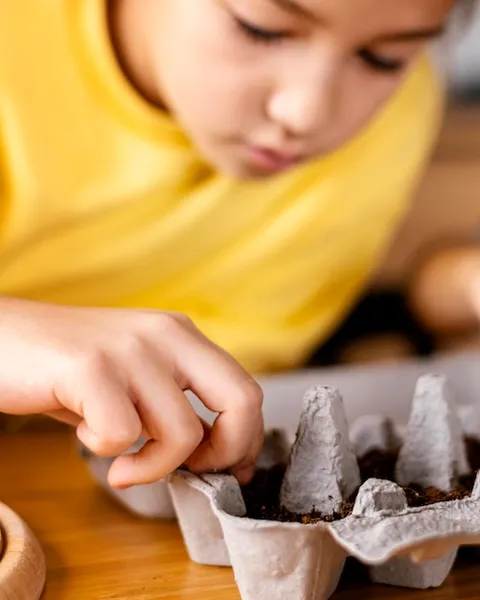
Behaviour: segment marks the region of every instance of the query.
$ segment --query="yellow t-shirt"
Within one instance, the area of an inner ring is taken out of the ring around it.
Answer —
[[[421,60],[399,92],[371,124],[338,152],[264,182],[238,182],[215,172],[205,164],[174,121],[142,99],[124,77],[116,61],[108,35],[105,0],[0,0],[0,294],[66,304],[173,309],[187,313],[206,334],[254,372],[294,367],[329,334],[361,290],[405,210],[437,132],[442,106],[441,95],[427,61]]]

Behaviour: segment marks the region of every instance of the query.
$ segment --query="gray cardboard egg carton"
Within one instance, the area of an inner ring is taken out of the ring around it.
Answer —
[[[296,439],[292,446],[277,432],[269,432],[257,466],[267,468],[276,463],[287,463],[280,496],[281,506],[294,513],[307,514],[314,510],[329,515],[337,511],[361,483],[357,458],[371,449],[399,449],[395,481],[370,479],[360,486],[351,515],[341,520],[309,524],[250,519],[246,517],[246,508],[240,487],[233,477],[221,474],[197,476],[180,469],[165,483],[156,484],[157,500],[169,498],[169,516],[177,516],[190,559],[203,565],[232,566],[242,599],[250,600],[267,597],[280,600],[327,599],[336,590],[348,555],[368,566],[372,581],[415,589],[441,586],[453,567],[459,546],[480,544],[480,476],[470,498],[409,509],[402,485],[412,482],[448,491],[454,488],[459,477],[469,471],[463,435],[480,436],[478,408],[471,406],[456,407],[444,376],[426,375],[417,381],[409,423],[401,435],[389,420],[379,416],[365,416],[348,428],[341,395],[335,388],[316,386],[307,391]],[[157,514],[152,503],[148,514]],[[130,509],[140,512],[130,500]],[[96,459],[89,454],[90,467]],[[129,505],[124,496],[122,502]]]
[[[247,519],[242,492],[235,479],[226,475],[196,476],[180,470],[171,479],[170,486],[175,508],[190,557],[197,563],[211,565],[231,565],[243,600],[269,597],[280,600],[295,598],[299,600],[328,598],[336,589],[348,554],[369,566],[371,579],[379,583],[415,588],[441,586],[453,567],[459,546],[480,543],[480,478],[469,498],[409,509],[401,484],[413,482],[447,491],[454,489],[458,478],[469,471],[461,424],[444,377],[428,374],[417,381],[409,425],[401,438],[388,421],[379,417],[364,418],[348,431],[342,399],[338,391],[327,387],[314,387],[307,392],[297,438],[292,448],[280,495],[281,506],[297,514],[308,514],[314,510],[329,515],[338,510],[361,483],[355,450],[363,452],[374,447],[388,449],[396,445],[400,447],[396,470],[397,482],[369,479],[359,489],[351,516],[335,521],[309,524]]]

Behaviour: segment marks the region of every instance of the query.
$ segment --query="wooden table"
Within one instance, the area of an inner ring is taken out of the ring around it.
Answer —
[[[44,548],[48,565],[47,584],[43,600],[159,600],[163,599],[202,600],[239,600],[231,569],[201,567],[189,562],[176,524],[146,521],[133,517],[120,508],[92,482],[76,452],[72,433],[61,427],[43,431],[31,431],[0,437],[0,498],[26,520]],[[365,577],[355,565],[348,569],[340,588],[334,596],[335,600],[383,599],[427,600],[478,599],[480,595],[480,557],[475,560],[471,550],[465,554],[443,588],[425,592],[367,585]]]

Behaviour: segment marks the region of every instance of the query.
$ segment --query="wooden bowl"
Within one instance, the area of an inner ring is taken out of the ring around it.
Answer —
[[[46,564],[44,554],[39,543],[26,523],[13,511],[5,505],[0,502],[0,600],[38,600],[43,592],[46,576]]]

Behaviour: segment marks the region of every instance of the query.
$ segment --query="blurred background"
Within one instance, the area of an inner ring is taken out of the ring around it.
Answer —
[[[445,122],[430,166],[418,191],[416,201],[404,225],[399,232],[386,261],[382,266],[377,282],[382,286],[393,286],[402,283],[413,260],[435,240],[477,240],[480,244],[480,11],[477,10],[474,22],[470,25],[467,35],[463,35],[441,53],[442,67],[446,72],[450,97]]]
[[[477,14],[471,26],[467,35],[459,42],[455,44],[454,51],[452,55],[451,74],[451,84],[457,95],[466,101],[480,101],[480,14],[477,10]]]

